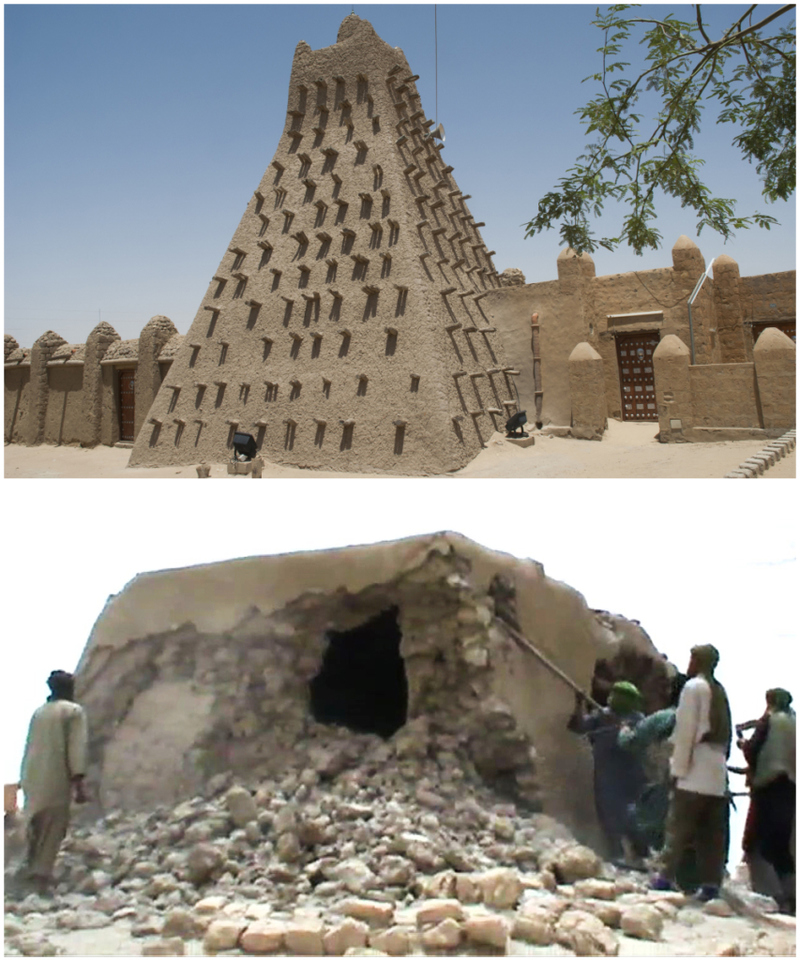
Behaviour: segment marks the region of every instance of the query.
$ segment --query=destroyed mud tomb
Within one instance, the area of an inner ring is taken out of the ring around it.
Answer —
[[[241,560],[139,576],[108,603],[93,630],[77,672],[79,696],[91,716],[93,772],[101,809],[146,807],[200,792],[211,777],[229,771],[251,783],[309,769],[330,780],[360,762],[357,750],[348,749],[346,732],[372,735],[382,764],[413,780],[420,761],[434,758],[530,810],[551,813],[588,840],[598,841],[591,794],[591,758],[587,745],[566,731],[574,693],[513,640],[515,630],[602,702],[613,679],[633,679],[643,688],[649,710],[665,704],[672,670],[637,623],[588,608],[578,592],[547,577],[540,564],[489,551],[456,534],[446,533],[362,547]]]

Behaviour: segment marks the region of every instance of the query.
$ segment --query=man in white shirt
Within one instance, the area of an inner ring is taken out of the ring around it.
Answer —
[[[31,719],[22,765],[20,786],[25,794],[24,812],[27,822],[27,855],[21,878],[43,893],[49,887],[56,858],[68,826],[71,800],[81,803],[86,801],[83,783],[87,761],[87,726],[85,712],[74,700],[74,677],[65,671],[53,671],[47,681],[51,694],[47,701],[35,711]]]
[[[656,890],[674,888],[678,867],[687,849],[693,847],[696,853],[700,900],[709,900],[718,896],[723,876],[727,849],[729,805],[727,794],[727,765],[732,739],[732,724],[728,700],[724,688],[713,676],[720,654],[711,644],[693,647],[687,673],[689,678],[682,691],[677,709],[670,770],[675,785],[671,796],[661,873],[651,883]]]

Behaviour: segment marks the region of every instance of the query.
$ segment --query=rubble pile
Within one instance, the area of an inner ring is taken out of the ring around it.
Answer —
[[[89,938],[103,927],[119,925],[145,955],[180,955],[186,952],[303,955],[500,954],[522,952],[526,945],[555,946],[578,955],[618,955],[623,937],[660,942],[670,921],[690,926],[709,914],[732,915],[727,902],[693,905],[681,894],[647,892],[644,876],[618,871],[576,840],[564,826],[542,814],[528,812],[498,798],[477,774],[465,774],[452,744],[411,723],[389,740],[327,729],[326,747],[316,746],[317,763],[277,781],[245,785],[224,774],[211,778],[204,795],[144,813],[113,812],[91,825],[75,826],[63,846],[52,899],[34,895],[6,900],[6,954],[54,956],[59,932],[84,930]],[[725,955],[781,953],[781,944],[794,943],[793,933],[752,925],[750,934],[718,943]],[[414,765],[399,763],[397,757],[411,755]]]

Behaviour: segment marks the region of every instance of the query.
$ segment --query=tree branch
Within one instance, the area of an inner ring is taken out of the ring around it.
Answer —
[[[676,153],[686,133],[687,127],[689,121],[687,120],[680,132],[674,146],[667,157],[658,165],[658,169],[663,169]],[[702,99],[702,96],[710,81],[713,75],[715,65],[715,61],[711,67],[699,94],[697,95],[696,99]],[[658,180],[654,180],[650,187],[647,199],[652,200],[653,194]],[[712,59],[716,59],[716,53]]]
[[[776,19],[794,10],[796,5],[792,4],[784,6],[758,23],[731,35],[727,31],[722,39],[708,43],[702,47],[696,47],[678,54],[666,63],[683,57],[699,55],[710,52],[714,49],[732,45],[751,33],[760,29]],[[648,18],[631,18],[625,22],[660,25],[665,22]],[[742,22],[746,17],[746,13],[731,29]],[[754,6],[748,9],[748,13],[755,9]]]
[[[700,4],[695,4],[696,17],[698,28],[701,34],[707,43],[712,43],[710,39],[707,35],[703,26],[701,14],[701,8]]]
[[[773,47],[770,40],[761,40],[760,42],[762,46],[769,50],[775,55],[781,58],[788,64],[792,64],[796,61],[792,56],[788,55],[779,49],[780,48]]]
[[[748,7],[715,41],[710,39],[700,3],[696,3],[694,23],[676,19],[624,18],[618,8],[594,20],[604,36],[601,70],[592,77],[601,88],[578,113],[590,133],[599,134],[560,181],[558,187],[541,199],[537,215],[527,225],[527,237],[561,222],[561,236],[572,248],[591,251],[600,246],[612,249],[624,241],[638,253],[661,245],[654,198],[659,189],[696,213],[698,233],[705,225],[728,238],[735,230],[755,225],[768,228],[775,220],[759,213],[747,218],[736,215],[734,200],[716,196],[700,178],[701,159],[693,150],[695,133],[705,127],[704,106],[716,100],[720,106],[718,121],[741,123],[743,131],[732,143],[748,160],[757,160],[757,170],[768,199],[787,199],[795,189],[793,104],[796,67],[792,29],[783,26],[773,38],[758,35],[769,24],[794,9],[788,4],[752,23],[757,4]],[[619,236],[594,240],[589,220],[601,216],[606,203],[613,200],[628,207]],[[626,78],[625,52],[634,41],[633,24],[647,25],[641,42],[648,48],[643,70],[631,81]],[[637,108],[645,89],[659,99],[655,114]],[[643,130],[648,112],[653,126],[648,135]]]

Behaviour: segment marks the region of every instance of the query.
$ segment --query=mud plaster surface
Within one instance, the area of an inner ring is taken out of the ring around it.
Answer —
[[[467,478],[720,478],[763,449],[767,442],[763,440],[681,444],[661,444],[655,438],[657,423],[627,423],[611,420],[602,442],[586,441],[537,435],[535,446],[520,448],[506,442],[500,434],[494,434],[483,451],[465,468],[449,476]],[[153,468],[127,468],[130,450],[107,447],[85,449],[75,446],[42,445],[30,447],[15,444],[4,446],[5,478],[197,478],[194,465]],[[306,470],[265,462],[264,478],[302,479],[390,477],[395,475]],[[792,451],[758,479],[787,479],[796,477],[796,451]],[[250,477],[228,477],[225,463],[212,465],[210,477],[243,480]]]

